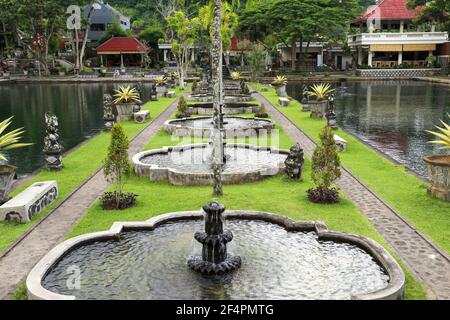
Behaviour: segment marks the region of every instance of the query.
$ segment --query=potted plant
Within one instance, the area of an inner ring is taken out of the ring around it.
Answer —
[[[168,90],[167,85],[168,80],[167,77],[163,76],[161,76],[155,79],[156,83],[156,89],[158,98],[159,97],[165,96]]]
[[[272,85],[276,88],[277,94],[278,96],[283,97],[287,97],[286,89],[287,79],[285,76],[279,76],[276,76],[274,80],[272,81]]]
[[[19,128],[11,131],[7,133],[4,133],[7,128],[11,125],[12,121],[12,117],[0,122],[0,190],[0,205],[4,203],[9,200],[9,193],[11,189],[13,180],[16,172],[16,167],[8,164],[8,160],[3,152],[5,150],[9,150],[24,147],[32,145],[28,143],[19,143],[22,135],[24,133],[23,128]]]
[[[424,161],[426,162],[431,181],[431,184],[428,190],[432,196],[448,201],[450,201],[450,153],[445,155],[433,155],[424,157]],[[450,125],[441,120],[443,127],[435,126],[439,131],[436,132],[432,131],[427,131],[440,139],[438,140],[430,141],[430,143],[440,145],[440,150],[450,150]],[[450,114],[448,116],[450,119]]]
[[[327,108],[327,102],[328,96],[334,91],[329,83],[319,83],[321,84],[316,84],[312,86],[308,92],[309,97],[314,97],[314,99],[310,99],[308,104],[311,111],[311,117],[319,118],[323,118],[325,116]]]
[[[136,88],[132,88],[129,86],[126,87],[120,86],[119,89],[115,89],[116,94],[113,96],[116,98],[113,102],[116,108],[117,117],[117,121],[128,120],[132,118],[133,112],[136,108],[136,104],[140,102],[139,94]]]

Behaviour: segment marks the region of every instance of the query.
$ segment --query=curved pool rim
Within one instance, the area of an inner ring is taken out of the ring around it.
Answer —
[[[373,240],[363,236],[328,230],[324,223],[316,221],[295,221],[287,217],[265,212],[253,211],[229,210],[225,215],[225,219],[250,220],[262,221],[278,225],[290,232],[316,232],[319,241],[330,241],[353,244],[373,257],[376,262],[382,267],[389,277],[388,285],[382,289],[365,294],[352,296],[352,300],[398,300],[403,299],[405,282],[405,274],[399,265],[386,249]],[[184,211],[160,215],[143,222],[115,222],[109,230],[82,235],[65,241],[54,248],[43,257],[30,272],[26,280],[27,293],[30,300],[76,300],[76,296],[62,295],[45,289],[42,285],[42,281],[52,268],[56,264],[67,254],[78,247],[97,241],[105,241],[119,238],[121,233],[128,231],[150,231],[166,223],[187,220],[203,220],[204,214],[199,211]]]

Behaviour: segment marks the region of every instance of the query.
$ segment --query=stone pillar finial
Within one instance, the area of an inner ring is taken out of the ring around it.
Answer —
[[[46,132],[44,140],[44,147],[45,159],[47,164],[47,168],[53,170],[58,170],[63,168],[62,157],[63,146],[59,143],[59,125],[57,116],[49,112],[45,113]]]

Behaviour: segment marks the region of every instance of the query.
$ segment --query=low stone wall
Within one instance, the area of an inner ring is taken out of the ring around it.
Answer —
[[[226,115],[239,114],[249,114],[258,113],[262,107],[258,104],[248,103],[229,103],[228,105],[226,104],[223,109],[223,113]],[[213,115],[213,107],[212,103],[205,102],[207,103],[200,103],[188,105],[188,113],[194,115],[198,114],[199,115]]]
[[[368,78],[406,78],[421,77],[432,76],[441,69],[435,69],[428,68],[424,69],[357,69],[357,76]]]
[[[225,220],[250,220],[263,221],[281,226],[288,232],[316,232],[319,241],[331,241],[351,244],[357,246],[373,257],[389,276],[389,283],[386,287],[377,291],[361,295],[351,296],[355,300],[399,300],[403,298],[405,282],[405,276],[401,268],[392,256],[379,244],[373,240],[362,236],[328,230],[326,225],[320,222],[310,221],[295,221],[283,216],[265,212],[233,210],[228,210],[225,214]],[[78,247],[98,241],[106,241],[120,238],[121,233],[129,231],[146,230],[150,231],[166,223],[188,220],[203,220],[203,213],[195,211],[188,212],[177,212],[160,215],[143,222],[117,222],[107,231],[82,235],[65,241],[53,249],[42,258],[29,274],[26,281],[27,292],[29,300],[76,300],[75,296],[62,295],[43,288],[42,282],[46,275],[60,259]]]
[[[253,97],[250,95],[241,94],[237,94],[235,95],[225,95],[224,98],[224,102],[227,103],[233,103],[248,102],[253,100]],[[191,101],[208,102],[213,102],[213,96],[209,94],[194,94],[190,96]]]
[[[164,154],[168,155],[171,152],[181,152],[190,148],[203,148],[207,146],[206,144],[197,144],[193,145],[188,145],[172,147],[165,147],[161,149],[156,149],[143,152],[136,154],[132,160],[135,172],[137,176],[147,177],[152,181],[167,181],[174,185],[213,185],[212,173],[181,172],[173,168],[158,167],[158,165],[142,163],[141,159],[156,154]],[[268,166],[257,170],[247,171],[243,170],[238,172],[226,172],[222,173],[222,183],[227,184],[240,184],[254,182],[276,175],[281,174],[285,172],[285,164],[281,163],[276,167],[272,167]],[[259,147],[251,145],[237,144],[227,144],[231,147],[244,148],[250,148],[257,151],[270,151],[273,153],[278,153],[288,155],[290,150],[280,150],[268,147]]]
[[[224,122],[231,118],[248,120],[248,128],[242,129],[233,129],[225,128],[223,131],[225,138],[233,138],[252,137],[270,134],[273,129],[275,129],[275,123],[269,119],[240,117],[237,116],[233,117],[228,117],[224,118]],[[188,118],[169,120],[164,123],[164,130],[174,136],[181,137],[202,137],[210,138],[212,134],[212,128],[196,126],[187,126],[182,123],[186,121],[209,119],[213,121],[212,117],[198,117],[194,118]],[[249,120],[255,120],[259,122],[255,123]]]

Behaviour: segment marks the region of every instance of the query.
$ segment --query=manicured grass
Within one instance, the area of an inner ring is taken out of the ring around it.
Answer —
[[[60,193],[59,198],[50,206],[40,214],[34,217],[31,223],[21,224],[10,222],[0,221],[0,252],[12,243],[60,202],[63,198],[69,194],[99,168],[105,156],[110,139],[110,133],[102,132],[72,152],[64,158],[64,168],[58,172],[54,172],[43,170],[29,181],[12,192],[12,195],[16,195],[33,183],[40,181],[53,180],[57,180]],[[142,109],[150,110],[152,119],[156,117],[172,103],[177,98],[161,98],[157,101],[147,103]],[[121,122],[129,138],[133,137],[141,131],[148,123],[144,124],[136,124],[132,121]]]
[[[205,204],[213,200],[219,200],[229,209],[256,210],[276,213],[287,216],[296,220],[317,220],[324,221],[330,229],[359,234],[372,238],[387,247],[386,243],[369,222],[348,199],[343,199],[339,205],[326,206],[311,203],[307,199],[306,190],[312,187],[310,176],[310,162],[306,160],[302,181],[298,182],[291,181],[284,176],[273,177],[259,182],[240,185],[224,185],[224,195],[218,199],[212,196],[212,188],[208,186],[173,186],[165,182],[150,182],[147,178],[131,177],[125,187],[126,191],[139,194],[137,206],[124,211],[116,212],[102,210],[98,201],[94,204],[76,227],[66,236],[68,238],[87,233],[109,229],[115,221],[142,221],[164,213],[189,210],[198,210]],[[405,270],[407,280],[406,299],[426,299],[426,295],[421,284]],[[177,144],[179,140],[173,138],[161,130],[144,149],[148,149]],[[282,131],[280,135],[280,148],[289,148],[294,142]],[[268,143],[262,139],[258,142],[262,144]]]
[[[349,170],[393,207],[405,218],[431,239],[441,248],[450,254],[450,203],[434,198],[427,194],[427,184],[420,179],[405,170],[404,166],[395,164],[387,159],[346,132],[340,130],[336,133],[348,141],[348,151],[340,154],[343,163]],[[308,112],[302,112],[300,103],[294,100],[289,107],[278,107],[281,111],[317,142],[319,132],[326,123],[323,119],[311,119]],[[278,98],[274,89],[270,88],[268,92],[260,92],[276,106]],[[260,89],[260,85],[255,85],[255,89]]]

